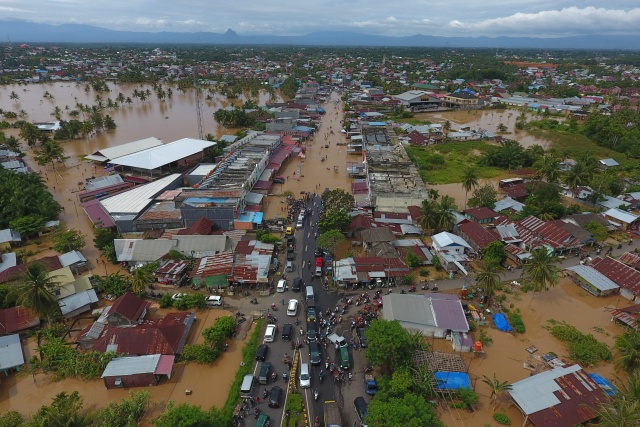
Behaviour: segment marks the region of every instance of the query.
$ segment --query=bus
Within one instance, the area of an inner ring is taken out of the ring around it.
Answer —
[[[508,179],[503,179],[499,181],[499,186],[500,188],[512,186],[524,183],[524,179],[522,178],[510,178]]]

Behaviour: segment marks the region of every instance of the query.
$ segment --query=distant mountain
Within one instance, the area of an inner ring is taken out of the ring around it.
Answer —
[[[295,45],[318,46],[390,46],[413,47],[465,47],[488,48],[531,48],[554,49],[624,49],[637,50],[640,46],[640,36],[617,36],[595,35],[555,38],[509,37],[443,37],[418,34],[411,36],[397,37],[341,31],[331,31],[315,32],[298,36],[251,35],[241,36],[230,28],[224,33],[202,32],[145,32],[117,31],[88,25],[66,24],[59,26],[18,21],[0,21],[0,34],[8,36],[13,43],[126,43],[157,44],[204,44],[237,45]]]

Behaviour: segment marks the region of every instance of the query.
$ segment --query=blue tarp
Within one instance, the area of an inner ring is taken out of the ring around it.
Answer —
[[[492,316],[492,317],[495,324],[498,330],[507,332],[511,332],[512,331],[512,327],[511,326],[508,322],[505,315],[502,313],[497,313]]]
[[[443,372],[439,371],[434,373],[434,376],[438,384],[438,388],[442,390],[456,390],[462,388],[472,388],[470,384],[469,378],[467,374],[462,372]]]
[[[614,386],[608,381],[606,379],[595,373],[587,373],[599,387],[609,396],[614,396],[617,392]]]

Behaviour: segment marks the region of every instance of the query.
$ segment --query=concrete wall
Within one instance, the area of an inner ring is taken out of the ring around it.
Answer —
[[[160,377],[155,375],[152,373],[147,373],[143,374],[137,374],[125,376],[117,377],[107,377],[103,378],[106,389],[128,388],[154,386],[158,384]],[[121,378],[122,383],[121,387],[115,386],[116,378]]]

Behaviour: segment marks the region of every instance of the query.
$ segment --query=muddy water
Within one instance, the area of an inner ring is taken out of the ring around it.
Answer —
[[[516,140],[525,148],[537,144],[547,149],[550,142],[531,136],[525,131],[515,129],[515,122],[521,111],[506,109],[508,110],[474,110],[454,111],[438,113],[419,113],[415,115],[417,118],[443,124],[448,120],[452,125],[452,130],[456,130],[461,127],[465,126],[469,126],[473,129],[482,129],[492,131],[506,138]],[[501,123],[507,127],[507,131],[503,132],[498,132],[497,127]],[[539,117],[531,113],[527,113],[527,120],[539,119]]]
[[[316,132],[314,137],[303,145],[305,149],[305,158],[291,158],[279,173],[287,178],[284,184],[275,184],[272,188],[272,195],[265,198],[264,210],[265,218],[274,218],[278,216],[286,216],[286,204],[282,194],[287,191],[291,191],[297,199],[302,191],[321,192],[326,188],[334,189],[341,188],[350,193],[353,179],[346,174],[347,162],[361,162],[361,155],[346,155],[346,146],[336,144],[345,142],[345,137],[340,131],[342,127],[341,122],[343,118],[343,105],[341,101],[336,105],[333,101],[339,101],[339,96],[334,92],[327,103],[323,105],[326,111]],[[324,156],[325,160],[321,160]]]
[[[565,321],[585,333],[593,334],[595,338],[612,348],[614,344],[614,336],[622,332],[621,327],[610,322],[611,316],[605,308],[616,307],[624,307],[630,305],[629,301],[618,297],[596,298],[574,285],[569,280],[563,279],[559,285],[549,291],[534,295],[517,293],[508,297],[507,306],[513,303],[515,308],[520,308],[523,321],[526,328],[525,334],[515,335],[501,332],[494,328],[490,319],[484,329],[494,341],[485,348],[484,357],[473,357],[471,353],[462,355],[469,367],[470,378],[475,390],[480,396],[477,412],[470,414],[463,410],[440,408],[439,412],[447,426],[481,426],[486,424],[493,425],[491,404],[489,387],[482,382],[483,375],[493,378],[494,372],[499,381],[515,382],[528,377],[530,371],[523,367],[523,362],[535,366],[544,366],[543,362],[537,357],[552,351],[570,363],[566,346],[551,336],[549,332],[541,327],[550,319]],[[508,396],[505,392],[498,401],[498,410],[504,409],[512,421],[512,425],[520,425],[524,418],[509,400]],[[613,381],[618,373],[614,372],[613,363],[602,363],[594,367],[585,367],[588,372],[595,372]],[[434,340],[437,348],[444,345],[443,351],[451,351],[450,344],[442,340]],[[539,350],[532,355],[527,352],[526,348],[533,345]]]
[[[158,386],[144,388],[150,392],[151,409],[149,415],[145,417],[147,425],[151,425],[148,421],[160,414],[169,401],[199,405],[204,409],[223,406],[242,357],[242,348],[247,340],[233,340],[227,350],[213,365],[181,364],[175,365],[171,379],[162,383]],[[39,406],[50,403],[57,393],[64,391],[68,393],[77,390],[83,396],[85,408],[102,408],[110,401],[118,401],[129,396],[129,390],[107,390],[101,380],[84,381],[67,379],[59,382],[52,382],[47,375],[39,374],[34,377],[26,374],[5,377],[0,385],[0,413],[11,409],[27,415],[36,410]],[[197,320],[187,342],[202,342],[201,333],[203,329],[212,325],[217,318],[232,314],[223,310],[199,310],[197,314]],[[23,347],[26,360],[35,354],[35,341],[30,339]],[[158,310],[151,317],[157,317],[167,312]],[[192,395],[185,395],[186,389],[192,389]]]

